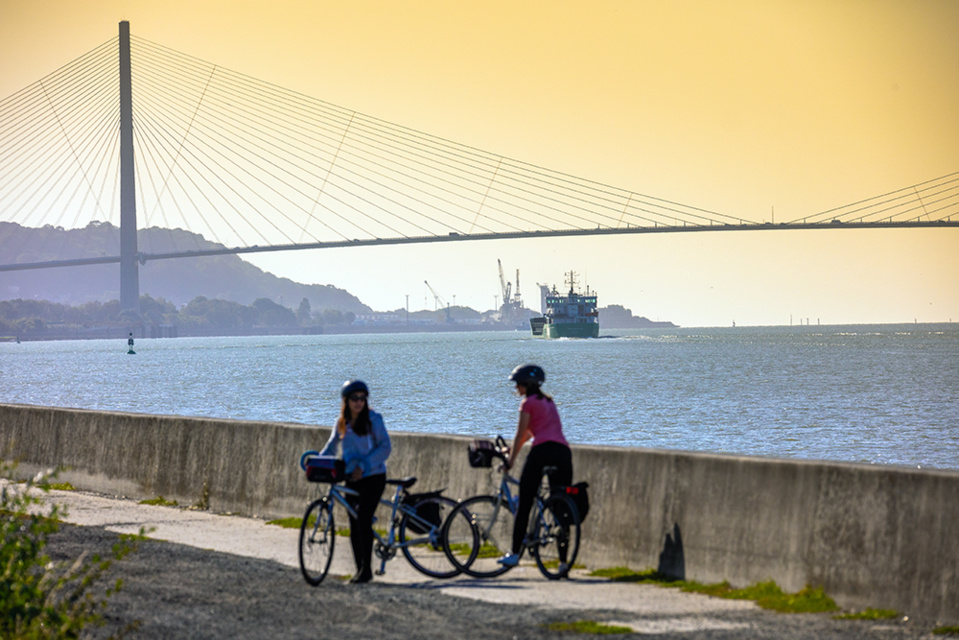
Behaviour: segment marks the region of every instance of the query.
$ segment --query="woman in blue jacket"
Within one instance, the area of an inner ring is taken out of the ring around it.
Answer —
[[[342,405],[341,413],[329,440],[321,451],[321,455],[336,455],[339,447],[339,456],[344,460],[347,477],[346,487],[355,490],[359,494],[353,506],[357,513],[357,518],[350,517],[350,539],[357,571],[350,583],[364,583],[372,580],[371,562],[372,558],[373,536],[372,525],[374,514],[385,488],[386,478],[386,461],[391,451],[391,444],[381,415],[371,410],[368,404],[369,389],[362,380],[348,380],[341,389]]]

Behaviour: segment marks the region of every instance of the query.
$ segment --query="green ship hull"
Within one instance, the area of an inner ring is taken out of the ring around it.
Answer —
[[[543,336],[547,338],[597,338],[599,335],[599,324],[594,322],[592,323],[554,323],[546,324],[543,329]]]

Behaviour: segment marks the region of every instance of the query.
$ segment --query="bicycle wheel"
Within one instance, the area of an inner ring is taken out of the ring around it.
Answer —
[[[450,563],[443,552],[441,537],[443,525],[458,503],[453,499],[439,495],[427,497],[413,505],[411,511],[405,511],[399,523],[398,536],[400,547],[404,555],[413,567],[425,575],[436,578],[450,578],[460,574],[460,569]]]
[[[546,499],[541,513],[534,513],[531,519],[530,531],[531,551],[539,569],[544,576],[553,580],[566,577],[577,556],[580,542],[580,525],[578,513],[575,506],[570,499],[562,495],[554,495]]]
[[[480,578],[494,577],[503,574],[511,568],[498,564],[497,560],[511,551],[514,517],[505,501],[501,501],[495,496],[476,496],[460,503],[454,511],[444,536],[443,545],[447,557],[452,564],[469,576]],[[464,512],[478,535],[474,536],[463,530],[463,522],[456,512]]]
[[[335,539],[335,529],[332,505],[325,496],[316,500],[310,504],[304,516],[300,529],[299,558],[302,573],[306,581],[313,586],[319,585],[325,577],[329,569],[333,555]]]

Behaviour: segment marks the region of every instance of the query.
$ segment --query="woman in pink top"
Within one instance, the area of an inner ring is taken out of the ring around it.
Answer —
[[[516,384],[516,390],[523,398],[520,404],[520,412],[516,433],[506,466],[511,468],[519,451],[528,440],[533,440],[533,445],[528,455],[520,477],[518,506],[515,519],[511,552],[498,561],[505,566],[514,566],[518,563],[531,509],[542,479],[544,467],[551,466],[558,468],[549,478],[551,487],[571,485],[573,473],[571,452],[562,430],[562,426],[557,409],[551,397],[543,392],[540,387],[545,380],[545,374],[542,368],[536,365],[529,364],[516,367],[508,378]]]

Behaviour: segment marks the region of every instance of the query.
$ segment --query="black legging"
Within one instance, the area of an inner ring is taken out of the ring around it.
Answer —
[[[519,500],[513,532],[512,553],[519,553],[527,530],[529,515],[541,483],[544,466],[554,466],[558,469],[550,477],[550,487],[567,486],[572,483],[573,472],[571,452],[568,446],[552,441],[532,446],[524,465],[520,478],[519,491]]]
[[[386,474],[377,474],[354,481],[349,480],[345,483],[347,488],[357,491],[360,495],[352,500],[352,505],[357,513],[357,518],[350,517],[350,537],[353,554],[358,574],[370,574],[373,542],[372,522],[375,512],[385,488],[386,480]]]

